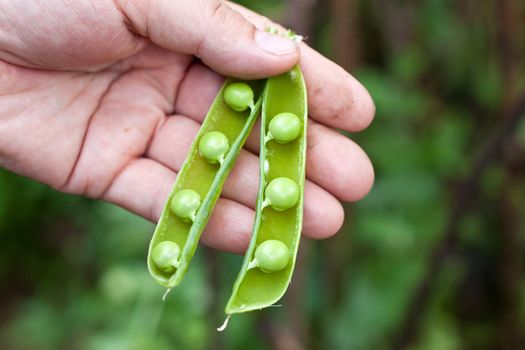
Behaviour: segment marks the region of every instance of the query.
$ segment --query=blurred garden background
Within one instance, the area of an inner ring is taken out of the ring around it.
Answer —
[[[184,283],[162,304],[163,289],[150,278],[145,266],[146,248],[154,225],[110,204],[60,193],[32,181],[0,169],[0,349],[20,350],[69,349],[91,350],[238,349],[452,350],[459,349],[525,349],[525,2],[518,0],[369,0],[242,0],[242,4],[286,25],[306,37],[306,42],[350,71],[371,91],[377,106],[377,118],[367,131],[350,135],[368,152],[376,168],[376,183],[369,196],[357,204],[346,204],[346,222],[337,236],[322,242],[303,239],[296,274],[280,307],[234,317],[224,334],[214,330],[224,319],[223,308],[243,258],[201,247]]]

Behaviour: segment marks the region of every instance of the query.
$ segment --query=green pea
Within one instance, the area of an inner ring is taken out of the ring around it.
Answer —
[[[277,114],[270,122],[269,125],[269,134],[271,138],[277,142],[282,144],[290,142],[295,140],[299,135],[301,131],[301,123],[298,117],[292,113],[285,112]]]
[[[291,208],[295,206],[299,199],[299,189],[297,184],[292,180],[286,177],[280,177],[271,181],[266,188],[265,193],[266,198],[265,201],[264,206],[270,205],[274,209],[278,211],[283,211]]]
[[[278,240],[266,240],[258,246],[255,252],[255,259],[260,270],[266,273],[276,272],[282,270],[288,265],[290,254],[288,247],[282,242]]]
[[[240,112],[244,111],[249,108],[253,109],[254,103],[254,95],[253,91],[249,85],[245,83],[240,82],[236,82],[228,85],[224,90],[224,100],[229,107],[235,111]]]
[[[201,139],[199,143],[199,151],[202,156],[209,162],[213,164],[222,163],[224,160],[224,158],[229,149],[229,142],[227,137],[223,133],[215,131],[213,131],[205,134]]]
[[[180,249],[177,243],[170,241],[163,241],[155,246],[151,254],[151,257],[156,267],[160,270],[164,272],[169,273],[174,271],[178,264],[178,260],[180,255]]]
[[[175,214],[177,216],[185,221],[194,221],[196,213],[200,206],[201,202],[201,198],[199,194],[195,191],[190,189],[184,189],[177,192],[173,197],[170,204],[171,209]]]

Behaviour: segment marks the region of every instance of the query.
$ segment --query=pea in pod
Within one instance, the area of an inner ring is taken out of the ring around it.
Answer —
[[[232,294],[224,310],[227,315],[261,309],[272,305],[284,295],[291,280],[302,228],[303,202],[305,171],[307,116],[307,97],[305,84],[300,69],[296,66],[287,73],[269,78],[263,99],[261,130],[260,167],[260,184],[256,210],[256,216],[251,241],[240,272],[234,284]],[[226,324],[218,330],[223,330]]]
[[[264,85],[263,81],[240,82],[229,79],[224,84],[213,103],[191,147],[161,214],[150,243],[147,260],[149,272],[155,280],[169,290],[180,283],[186,273],[197,246],[200,237],[207,223],[213,208],[220,194],[223,185],[258,116],[261,104]]]

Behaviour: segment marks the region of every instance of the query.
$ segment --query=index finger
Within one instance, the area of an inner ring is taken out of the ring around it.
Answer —
[[[348,131],[355,132],[365,129],[372,122],[375,112],[375,106],[371,97],[366,88],[340,66],[326,58],[304,43],[300,43],[301,53],[300,65],[307,85],[309,103],[309,113],[312,118],[323,124]],[[265,17],[243,7],[237,4],[229,3],[229,5],[260,29],[270,26],[284,29],[279,25],[274,23]]]

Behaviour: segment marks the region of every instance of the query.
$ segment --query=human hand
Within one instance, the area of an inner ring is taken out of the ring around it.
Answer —
[[[271,24],[264,18],[237,5],[211,0],[148,1],[144,0],[130,2],[122,0],[74,1],[13,0],[0,2],[0,166],[45,183],[58,190],[107,200],[154,221],[158,219],[166,198],[204,117],[225,76],[253,79],[283,73],[299,61],[308,87],[310,121],[308,129],[308,141],[303,234],[313,238],[325,238],[337,232],[343,221],[344,213],[339,200],[355,201],[367,194],[373,182],[373,169],[365,153],[352,141],[331,128],[358,131],[368,126],[374,115],[374,105],[367,91],[348,73],[307,46],[257,30]],[[258,185],[258,132],[255,128],[228,179],[202,239],[205,244],[227,251],[241,252],[248,246]]]

